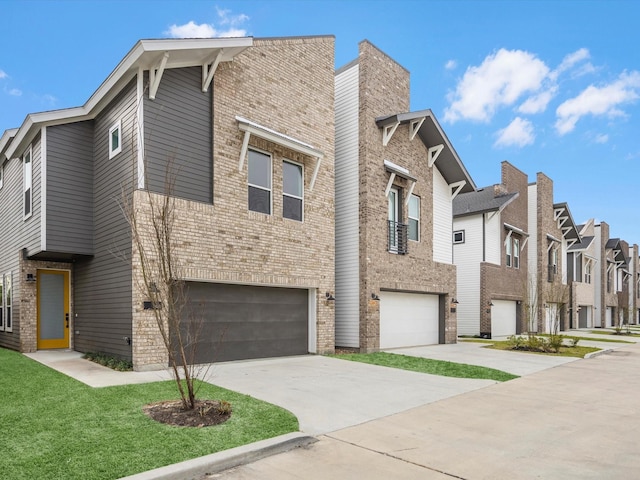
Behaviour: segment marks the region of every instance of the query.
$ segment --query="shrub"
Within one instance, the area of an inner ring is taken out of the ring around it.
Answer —
[[[81,357],[88,360],[118,371],[133,371],[133,366],[132,362],[125,360],[117,358],[108,354],[91,352],[88,352]]]

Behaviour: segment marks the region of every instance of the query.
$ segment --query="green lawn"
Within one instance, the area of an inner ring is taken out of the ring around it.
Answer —
[[[94,389],[34,361],[18,353],[0,348],[0,441],[2,445],[0,459],[0,477],[15,479],[96,479],[105,480],[118,478],[298,430],[298,422],[294,415],[283,409],[248,396],[203,383],[197,397],[228,400],[233,406],[233,415],[225,424],[203,428],[173,427],[155,422],[142,413],[142,406],[151,402],[178,398],[172,381]]]
[[[445,376],[462,378],[483,379],[488,379],[502,382],[519,377],[506,372],[486,367],[443,361],[383,352],[376,352],[367,354],[352,353],[335,355],[336,358],[413,371],[423,373]]]
[[[640,337],[640,336],[635,329],[631,328],[628,330],[632,333],[626,334],[626,326],[622,328],[621,333],[616,333],[615,331],[605,330],[592,330],[589,332],[593,334],[604,335],[612,335],[624,337]],[[634,342],[627,342],[630,343],[636,343]]]

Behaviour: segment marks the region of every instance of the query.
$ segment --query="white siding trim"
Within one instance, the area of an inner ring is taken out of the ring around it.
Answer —
[[[486,219],[485,224],[485,231],[486,253],[485,261],[491,263],[498,265],[503,265],[502,250],[502,243],[501,236],[503,223],[502,222],[500,213],[496,213],[495,215],[485,216]]]
[[[454,259],[457,269],[457,313],[458,335],[480,335],[480,265],[482,261],[483,249],[483,214],[454,219],[454,231],[465,230],[465,243],[453,244]]]
[[[433,170],[433,257],[434,261],[449,264],[453,263],[452,243],[453,221],[451,188],[438,169],[434,167]]]
[[[317,353],[317,331],[316,327],[317,323],[316,321],[317,317],[317,298],[318,290],[314,288],[310,288],[308,291],[308,349],[309,353]]]
[[[346,347],[359,347],[360,290],[359,249],[359,77],[359,66],[355,65],[335,76],[335,115],[336,125],[335,148],[336,244],[335,269],[336,278],[335,335],[335,345]]]
[[[137,183],[138,189],[145,189],[145,176],[144,153],[144,72],[141,66],[138,70],[137,78],[136,99],[137,103],[136,120],[138,128],[137,135]]]
[[[40,248],[43,253],[47,248],[47,231],[46,227],[47,221],[47,137],[46,133],[47,133],[46,127],[41,127],[41,136],[40,181],[40,224]],[[32,190],[32,197],[33,195],[33,188]]]

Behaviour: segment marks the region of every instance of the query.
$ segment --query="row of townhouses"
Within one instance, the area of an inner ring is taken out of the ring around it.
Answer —
[[[640,277],[638,247],[610,237],[607,223],[576,225],[566,203],[554,203],[552,181],[540,172],[532,184],[521,171],[504,161],[500,184],[478,189],[431,110],[409,111],[409,72],[366,40],[360,43],[358,59],[334,71],[334,36],[313,37],[140,40],[82,107],[30,114],[19,128],[4,131],[0,142],[0,346],[24,352],[53,349],[101,352],[132,361],[136,370],[164,368],[168,362],[149,301],[139,287],[142,274],[123,204],[143,209],[150,196],[172,196],[176,213],[173,236],[189,303],[206,319],[196,361],[203,362],[333,352],[336,347],[373,351],[383,348],[456,342],[458,335],[492,336],[638,322]],[[173,172],[170,191],[166,172]]]

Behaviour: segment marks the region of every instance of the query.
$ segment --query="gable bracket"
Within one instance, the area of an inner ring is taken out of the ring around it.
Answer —
[[[455,199],[456,197],[464,186],[466,185],[466,181],[464,180],[460,180],[462,181],[454,182],[448,186],[452,189],[451,200]]]
[[[383,129],[383,146],[387,146],[389,142],[396,130],[400,123],[399,121],[392,124],[384,126]]]
[[[415,119],[410,122],[410,128],[409,132],[410,136],[410,140],[413,140],[424,122],[426,118],[427,117],[420,117],[422,118]]]
[[[436,146],[428,148],[428,167],[432,167],[436,161],[438,157],[444,148],[444,144],[441,144]]]
[[[391,188],[394,180],[396,176],[396,173],[392,172],[390,175],[390,176],[385,192],[385,197],[388,197]]]
[[[152,68],[149,70],[150,74],[150,82],[149,99],[154,100],[156,96],[157,92],[167,61],[169,57],[169,52],[165,52],[157,67],[158,68]]]
[[[415,181],[411,181],[404,203],[407,205],[409,204],[410,198],[414,189],[416,183]]]
[[[244,134],[243,144],[242,144],[240,157],[239,162],[239,172],[242,172],[243,166],[247,153],[249,140],[251,135],[250,131],[246,130]]]
[[[529,236],[525,237],[523,243],[522,241],[520,249],[522,253],[523,252],[526,245],[528,241],[529,237],[527,237]]]
[[[220,49],[215,57],[212,62],[207,62],[203,63],[202,68],[202,92],[207,92],[209,87],[211,83],[216,70],[221,60],[223,53],[223,49]]]
[[[505,248],[509,242],[513,232],[512,230],[509,230],[506,237],[504,243]]]

